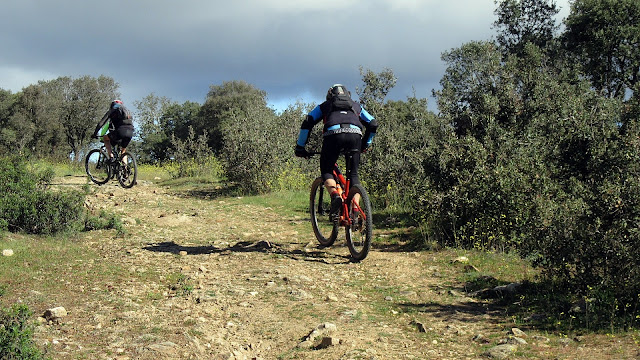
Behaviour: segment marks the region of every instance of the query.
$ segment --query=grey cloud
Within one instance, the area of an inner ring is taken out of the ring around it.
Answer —
[[[436,87],[444,69],[439,54],[465,42],[491,38],[494,6],[493,0],[458,0],[446,2],[430,0],[349,0],[301,1],[286,0],[188,1],[145,0],[137,1],[113,0],[108,2],[23,0],[4,4],[0,20],[0,43],[4,44],[0,67],[19,68],[25,72],[46,73],[74,76],[103,74],[112,77],[121,84],[121,92],[135,101],[152,92],[179,101],[203,101],[210,85],[230,80],[244,80],[266,91],[272,100],[291,99],[302,96],[320,100],[330,83],[341,82],[353,88],[360,83],[359,65],[377,71],[391,68],[398,78],[398,84],[391,95],[396,98],[408,97],[414,87],[419,97],[430,97],[432,87]]]

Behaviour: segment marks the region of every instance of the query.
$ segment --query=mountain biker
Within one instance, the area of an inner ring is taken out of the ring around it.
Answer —
[[[124,106],[121,100],[116,99],[112,101],[108,110],[99,122],[94,132],[93,138],[98,138],[99,131],[103,128],[108,121],[110,121],[109,132],[103,136],[103,139],[105,146],[110,158],[110,162],[114,162],[115,160],[112,150],[111,142],[120,142],[121,148],[121,152],[120,156],[124,153],[133,136],[134,128],[131,114],[128,109]]]
[[[310,157],[309,153],[305,149],[311,130],[322,119],[324,123],[323,132],[323,142],[320,159],[320,168],[325,187],[331,197],[331,216],[334,220],[337,215],[342,204],[342,199],[336,187],[336,182],[332,174],[333,168],[342,150],[359,150],[352,156],[351,171],[351,184],[359,184],[358,169],[360,158],[360,151],[364,152],[370,147],[378,126],[375,118],[366,111],[359,103],[352,100],[350,93],[343,84],[334,84],[327,92],[325,101],[311,110],[301,125],[295,149],[295,155],[299,157]],[[362,128],[366,129],[363,136]]]

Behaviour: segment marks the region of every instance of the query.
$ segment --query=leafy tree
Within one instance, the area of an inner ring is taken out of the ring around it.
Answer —
[[[117,84],[110,78],[103,76],[96,78],[84,76],[77,79],[62,77],[49,81],[40,81],[35,85],[30,85],[17,95],[13,113],[3,130],[7,143],[15,145],[20,153],[28,151],[38,156],[55,157],[62,159],[68,159],[71,154],[77,160],[81,160],[81,154],[94,129],[96,124],[103,114],[111,100],[116,97]]]
[[[16,138],[16,132],[11,125],[11,119],[14,115],[18,96],[13,94],[8,90],[0,89],[0,154],[12,152]]]
[[[283,128],[272,110],[259,104],[259,102],[252,102],[240,108],[225,112],[223,120],[218,130],[221,134],[221,158],[226,160],[226,172],[227,178],[237,184],[241,190],[253,193],[262,193],[270,191],[280,172],[279,166],[292,157],[292,147],[295,140],[293,136],[285,138],[288,131]]]
[[[166,159],[167,147],[171,139],[164,130],[161,122],[161,118],[166,110],[175,103],[166,97],[161,97],[152,93],[138,101],[134,101],[134,106],[138,109],[137,116],[139,125],[139,129],[138,133],[141,140],[141,151],[138,155],[141,162],[153,162]]]
[[[97,78],[85,76],[75,79],[67,77],[61,77],[45,84],[50,96],[55,100],[60,101],[59,106],[53,108],[57,113],[57,119],[62,125],[70,151],[78,162],[84,157],[80,156],[86,141],[89,140],[97,123],[104,114],[111,101],[120,96],[117,91],[118,85],[112,78],[102,75]]]
[[[198,122],[195,127],[196,133],[202,133],[206,130],[210,135],[210,147],[216,152],[221,150],[224,145],[222,141],[225,136],[224,132],[228,126],[233,126],[229,121],[235,121],[238,116],[257,115],[254,111],[260,109],[260,113],[274,112],[267,105],[266,92],[257,88],[250,84],[244,81],[230,81],[225,82],[221,85],[211,85],[210,90],[202,107]],[[272,118],[275,114],[270,115]]]
[[[451,120],[457,134],[462,135],[470,134],[478,138],[484,136],[487,122],[500,115],[499,97],[501,91],[505,91],[508,97],[509,89],[501,86],[501,82],[509,76],[503,72],[501,60],[502,56],[499,49],[493,42],[474,42],[464,44],[459,48],[443,53],[442,59],[447,65],[444,76],[440,81],[442,89],[434,92],[440,112]]]
[[[590,79],[594,87],[609,97],[624,98],[629,90],[633,90],[639,79],[640,73],[640,3],[636,0],[575,0],[571,6],[571,12],[565,21],[566,29],[564,36],[566,47],[583,67],[584,71]]]
[[[171,136],[171,148],[170,153],[176,167],[172,174],[175,177],[191,177],[205,175],[215,178],[220,178],[222,175],[222,167],[212,154],[211,150],[206,143],[208,141],[206,132],[200,135],[196,138],[193,128],[189,125],[186,139],[182,140],[173,134]]]
[[[385,99],[389,91],[395,86],[397,79],[391,69],[385,69],[379,73],[375,73],[374,71],[360,67],[360,74],[365,87],[356,89],[359,96],[359,101],[367,110],[371,114],[375,117],[379,117],[383,114],[380,113],[384,104]]]
[[[278,117],[277,123],[280,128],[281,138],[277,151],[277,157],[279,161],[276,177],[271,181],[270,188],[274,190],[308,189],[309,185],[320,173],[317,161],[295,158],[292,155],[295,144],[302,121],[313,108],[316,104],[306,104],[299,101],[288,106]],[[314,151],[320,151],[322,142],[322,126],[315,126],[310,134],[307,149]]]
[[[495,12],[497,19],[494,23],[494,27],[498,29],[497,41],[501,49],[506,54],[512,54],[518,56],[522,55],[526,44],[530,43],[542,48],[546,48],[553,40],[555,31],[557,28],[554,17],[559,11],[553,0],[498,0]]]
[[[14,147],[19,154],[31,153],[37,156],[55,156],[62,157],[69,154],[67,149],[61,149],[64,142],[62,126],[54,114],[54,110],[58,105],[47,95],[46,82],[41,81],[36,84],[25,87],[18,95],[14,114],[10,119],[4,132],[5,140]]]
[[[413,96],[404,101],[387,101],[382,110],[383,118],[379,119],[379,127],[371,150],[362,156],[361,177],[365,183],[374,202],[383,208],[398,211],[409,211],[416,206],[417,200],[428,185],[428,178],[425,171],[429,171],[435,154],[435,146],[445,134],[440,133],[440,120],[428,109],[427,100]]]
[[[164,110],[160,120],[161,127],[164,133],[168,136],[174,135],[177,139],[186,139],[189,135],[190,130],[189,129],[196,125],[199,121],[201,106],[199,103],[187,101],[182,104],[171,104]]]

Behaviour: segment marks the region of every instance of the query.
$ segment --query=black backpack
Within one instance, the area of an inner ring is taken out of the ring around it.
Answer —
[[[127,108],[121,105],[118,109],[118,115],[122,125],[133,125],[133,121],[131,113]]]
[[[331,98],[331,111],[348,111],[350,110],[358,115],[354,107],[353,101],[351,99],[349,95],[345,94],[335,95]]]

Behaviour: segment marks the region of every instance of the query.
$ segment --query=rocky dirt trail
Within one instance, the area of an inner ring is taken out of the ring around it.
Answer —
[[[36,340],[47,345],[53,359],[455,359],[503,358],[497,349],[510,353],[509,358],[571,359],[606,358],[634,358],[639,352],[619,351],[615,344],[597,345],[570,340],[564,342],[528,331],[514,334],[502,309],[487,301],[470,297],[455,288],[455,280],[462,270],[460,264],[451,262],[453,255],[374,249],[362,263],[351,263],[342,239],[331,249],[318,249],[305,212],[290,216],[276,208],[250,204],[240,198],[189,196],[143,180],[129,191],[118,187],[115,182],[97,188],[96,193],[87,197],[86,206],[94,211],[104,208],[122,215],[126,234],[118,235],[114,230],[82,233],[72,240],[96,255],[95,259],[79,263],[68,259],[76,274],[65,276],[65,293],[54,296],[51,306],[64,306],[68,315],[45,322],[36,329]],[[63,182],[84,184],[84,177],[66,177]]]

